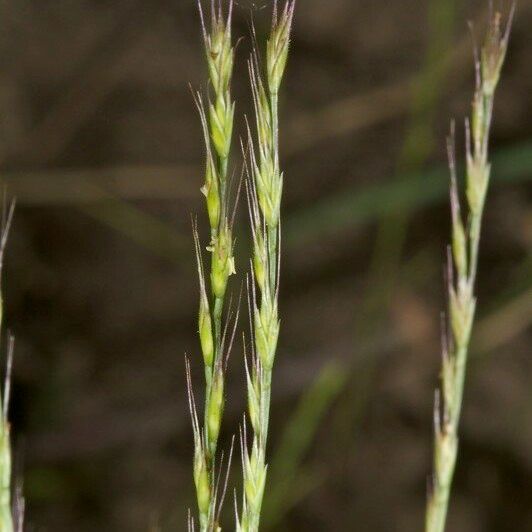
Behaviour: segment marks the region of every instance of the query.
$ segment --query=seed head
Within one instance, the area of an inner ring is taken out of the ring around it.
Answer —
[[[210,449],[215,448],[219,435],[224,405],[224,377],[222,366],[216,368],[214,373],[208,407],[207,417],[208,421],[208,443]]]
[[[248,67],[255,110],[258,144],[261,159],[269,158],[273,158],[274,147],[273,144],[273,137],[272,120],[270,104],[262,79],[259,73],[258,59],[253,56],[248,63]]]
[[[261,162],[260,172],[257,175],[257,188],[259,203],[267,225],[271,228],[276,228],[279,221],[281,202],[283,187],[283,174],[273,165],[271,160],[265,160]]]
[[[214,104],[210,104],[209,108],[210,128],[212,141],[217,154],[221,159],[227,159],[230,150],[233,128],[235,105],[231,102],[229,93],[218,93]]]
[[[217,171],[211,154],[209,152],[207,160],[205,183],[201,190],[206,199],[208,215],[211,229],[214,230],[218,229],[220,219],[221,207],[220,193],[219,189]]]
[[[475,308],[475,301],[471,294],[471,286],[462,284],[458,286],[458,291],[451,286],[449,290],[450,320],[454,338],[457,346],[463,346],[468,344],[471,331]]]
[[[262,364],[267,370],[271,370],[273,366],[280,326],[277,310],[277,302],[266,296],[262,298],[261,308],[255,311],[255,339],[257,354]]]
[[[267,254],[263,235],[259,230],[254,237],[254,243],[253,266],[256,281],[261,292],[264,292],[265,286],[267,263]]]
[[[204,103],[200,93],[193,93],[194,100],[200,116],[206,151],[206,159],[205,182],[201,190],[206,199],[208,213],[210,225],[212,230],[216,231],[219,225],[221,210],[221,203],[219,182],[221,178],[218,174],[218,170],[215,163],[211,146],[211,136],[207,120]]]
[[[260,429],[260,391],[257,372],[255,370],[251,376],[248,369],[247,360],[246,361],[246,374],[247,380],[248,402],[248,410],[253,430],[257,433]]]
[[[455,128],[453,122],[451,126],[451,132],[447,142],[448,159],[451,177],[450,182],[450,197],[452,220],[452,247],[453,255],[459,279],[464,279],[467,275],[468,260],[467,253],[467,242],[461,214],[460,203],[458,192],[457,178],[455,156]]]
[[[467,181],[466,194],[471,213],[474,215],[478,215],[483,206],[487,191],[491,169],[490,164],[484,162],[480,159],[467,154]]]
[[[267,66],[268,84],[270,92],[275,95],[278,93],[286,66],[288,54],[292,24],[295,6],[295,0],[287,0],[281,14],[279,16],[277,0],[275,4],[273,22],[270,36],[267,43]]]
[[[198,230],[196,222],[193,219],[193,232],[196,256],[198,274],[200,291],[200,300],[198,320],[198,327],[201,347],[205,365],[211,369],[214,357],[214,343],[212,331],[212,323],[209,302],[206,291],[205,280]]]
[[[204,515],[208,514],[211,495],[211,486],[210,484],[205,455],[201,446],[196,446],[194,460],[194,479],[196,487],[198,506],[200,513]]]
[[[220,230],[217,236],[213,240],[209,249],[212,253],[211,282],[213,292],[216,298],[223,298],[225,294],[229,276],[236,273],[234,263],[233,251],[232,232],[228,223],[226,223]]]
[[[214,343],[212,329],[212,321],[208,302],[207,298],[202,297],[200,298],[199,321],[199,330],[200,342],[205,366],[212,368],[214,357]]]
[[[263,497],[267,471],[267,467],[264,463],[264,458],[257,445],[257,441],[254,441],[251,456],[246,455],[244,459],[244,487],[247,504],[257,513],[260,507]]]
[[[486,129],[487,109],[486,111],[484,95],[481,88],[478,88],[475,92],[472,103],[471,124],[471,134],[469,131],[469,124],[468,127],[468,135],[472,134],[472,139],[475,155],[481,153],[481,149],[484,144]]]
[[[279,169],[276,157],[263,157],[261,149],[259,160],[257,161],[254,148],[250,148],[250,157],[252,170],[255,183],[255,190],[257,201],[267,226],[271,228],[277,228],[279,221],[280,211],[283,188],[283,175]]]
[[[463,223],[460,218],[456,218],[456,221],[453,221],[452,234],[452,250],[455,263],[459,278],[464,279],[467,275],[467,252],[466,248],[467,244]]]
[[[515,3],[514,3],[505,29],[502,28],[502,17],[501,13],[497,12],[491,17],[484,44],[481,51],[481,63],[482,89],[486,96],[492,96],[499,80],[500,74],[507,50],[509,37],[515,9]]]
[[[234,60],[234,50],[231,40],[231,29],[233,2],[232,0],[229,5],[229,12],[225,20],[222,12],[221,3],[217,10],[213,2],[211,5],[211,19],[210,28],[207,29],[200,0],[198,0],[198,5],[202,26],[207,61],[210,79],[216,93],[228,92],[232,75]]]

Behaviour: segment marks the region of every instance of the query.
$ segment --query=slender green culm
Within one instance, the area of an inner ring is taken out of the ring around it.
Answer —
[[[454,145],[454,125],[448,140],[448,152],[451,177],[450,196],[452,219],[452,237],[448,260],[448,332],[443,333],[443,357],[440,389],[436,394],[434,413],[434,446],[433,475],[428,496],[425,528],[426,532],[443,532],[445,528],[449,499],[458,450],[458,430],[463,399],[464,384],[471,332],[476,308],[475,285],[482,217],[490,178],[490,163],[488,158],[489,138],[493,110],[494,96],[506,54],[515,4],[504,29],[500,12],[491,13],[488,29],[479,55],[475,53],[476,86],[472,106],[471,122],[466,121],[466,176],[467,224],[462,219],[456,173]]]
[[[15,530],[12,512],[11,495],[12,489],[12,461],[10,439],[10,427],[7,415],[7,410],[9,402],[9,382],[13,351],[13,337],[9,337],[9,341],[6,382],[0,398],[0,408],[2,409],[0,425],[0,527],[0,532],[12,532]]]
[[[228,165],[231,146],[235,105],[232,100],[230,88],[233,70],[234,54],[231,32],[233,1],[229,1],[228,14],[224,16],[221,1],[216,4],[211,2],[210,23],[207,23],[200,0],[198,4],[205,48],[205,55],[212,92],[206,107],[200,94],[195,93],[195,99],[200,115],[206,149],[205,183],[201,189],[205,199],[210,228],[210,242],[207,248],[211,255],[210,284],[206,279],[203,266],[200,239],[197,225],[193,223],[193,228],[200,286],[198,330],[205,372],[205,404],[203,425],[199,423],[191,388],[190,369],[187,362],[187,377],[195,445],[194,462],[194,477],[199,515],[199,527],[202,532],[221,531],[218,520],[216,454],[224,407],[225,367],[223,317],[228,281],[234,270],[232,225],[234,216],[229,212],[230,192],[228,176]],[[189,528],[194,521],[189,517]]]
[[[237,515],[237,530],[243,532],[254,532],[259,530],[261,509],[267,474],[266,454],[270,408],[272,373],[276,352],[280,326],[278,310],[280,247],[280,215],[283,184],[283,174],[280,168],[279,145],[278,94],[287,61],[295,2],[288,0],[281,11],[275,2],[272,27],[266,47],[266,71],[263,77],[260,71],[259,53],[256,47],[249,63],[249,68],[256,120],[256,141],[253,137],[249,127],[248,166],[250,177],[247,183],[247,192],[253,239],[253,280],[248,290],[250,311],[253,333],[252,364],[246,364],[248,395],[248,412],[253,432],[250,451],[244,429],[242,437],[243,483],[243,497],[241,517]]]
[[[3,389],[0,394],[0,513],[0,532],[11,532],[21,529],[22,524],[22,505],[16,504],[17,515],[13,516],[12,497],[12,460],[10,436],[10,425],[8,419],[11,379],[11,372],[14,348],[14,336],[8,335],[8,341],[6,371]],[[7,240],[14,212],[14,201],[8,211],[7,217],[4,221],[0,239],[0,330],[3,324],[3,294],[1,288],[1,277]]]

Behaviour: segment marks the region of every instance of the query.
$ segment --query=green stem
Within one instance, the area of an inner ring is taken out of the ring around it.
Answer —
[[[2,474],[0,492],[0,528],[1,532],[13,532],[13,522],[11,510],[11,460],[8,422],[2,417],[2,425],[0,439],[1,455],[0,459],[2,463]]]
[[[450,486],[450,481],[444,485],[440,485],[432,498],[427,514],[426,530],[432,532],[444,532],[449,500]]]

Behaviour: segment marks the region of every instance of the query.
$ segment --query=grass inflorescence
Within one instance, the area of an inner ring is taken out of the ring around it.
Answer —
[[[276,355],[280,326],[278,306],[280,273],[281,215],[281,205],[283,186],[283,174],[280,167],[279,136],[278,95],[287,62],[295,2],[287,1],[281,11],[275,2],[271,30],[266,46],[265,73],[261,72],[258,45],[255,37],[255,49],[248,63],[255,111],[255,139],[248,126],[248,169],[247,194],[253,238],[252,281],[248,290],[251,324],[253,338],[250,362],[246,362],[248,397],[248,413],[253,433],[249,448],[245,429],[242,435],[242,452],[244,489],[241,516],[237,516],[237,531],[251,532],[258,531],[267,474],[266,454],[270,411],[272,373]]]
[[[456,172],[453,124],[448,142],[448,152],[451,177],[450,194],[452,221],[452,237],[448,260],[448,326],[443,333],[443,357],[440,388],[436,394],[434,413],[434,448],[433,475],[427,504],[425,532],[444,532],[451,488],[458,452],[458,430],[462,406],[469,345],[476,307],[475,284],[478,267],[479,246],[482,220],[490,178],[491,168],[489,160],[489,138],[493,112],[494,96],[506,54],[514,9],[513,7],[507,25],[503,27],[501,13],[492,13],[484,42],[479,53],[475,53],[476,86],[473,99],[471,119],[466,121],[466,191],[467,221],[463,219]]]
[[[227,15],[220,5],[211,4],[210,23],[206,20],[201,3],[198,3],[205,49],[206,64],[212,93],[206,106],[200,93],[194,94],[201,121],[206,151],[205,182],[200,191],[204,194],[210,229],[210,240],[207,249],[211,256],[209,277],[205,275],[202,254],[202,249],[197,223],[193,222],[193,228],[200,289],[198,328],[205,375],[205,396],[204,421],[200,424],[191,386],[190,367],[187,360],[187,378],[194,437],[194,477],[199,515],[200,531],[220,531],[218,521],[221,505],[218,492],[221,468],[217,468],[216,457],[225,399],[224,394],[227,356],[232,344],[232,337],[228,338],[229,315],[224,328],[223,322],[227,288],[229,277],[235,273],[233,251],[234,246],[233,235],[234,209],[231,213],[231,181],[229,177],[229,162],[232,139],[235,106],[231,94],[234,54],[231,29],[233,5],[231,0]]]
[[[295,6],[295,0],[286,0],[281,9],[275,0],[270,34],[262,47],[253,28],[252,51],[248,66],[255,119],[247,121],[247,139],[242,143],[246,176],[245,184],[252,238],[251,269],[247,284],[251,337],[249,353],[244,338],[247,393],[247,419],[240,430],[243,477],[241,501],[235,500],[235,527],[238,532],[258,532],[268,474],[267,448],[268,444],[273,373],[281,324],[279,308],[282,203],[284,175],[281,167],[279,129],[279,95],[288,59]],[[219,439],[225,400],[225,380],[227,360],[235,335],[238,312],[231,326],[231,305],[225,304],[229,278],[235,273],[233,223],[239,192],[232,198],[229,168],[236,105],[231,95],[235,48],[231,32],[233,0],[225,14],[220,1],[211,0],[211,13],[208,21],[198,0],[211,91],[206,104],[200,92],[194,95],[199,112],[206,151],[205,182],[202,188],[210,230],[210,268],[207,273],[202,258],[202,246],[197,222],[192,222],[200,288],[198,330],[205,375],[205,402],[203,419],[199,416],[193,393],[190,364],[187,359],[187,380],[194,438],[194,478],[196,489],[199,529],[203,532],[221,532],[220,515],[228,478],[222,479],[223,459],[217,460]],[[480,52],[475,51],[476,83],[470,119],[465,122],[466,152],[465,201],[461,201],[457,175],[453,124],[447,146],[449,160],[452,233],[448,256],[448,318],[444,328],[441,385],[436,394],[434,413],[434,447],[433,470],[426,509],[425,532],[444,532],[451,489],[458,451],[458,431],[462,406],[469,346],[476,308],[475,290],[482,220],[490,178],[489,141],[495,93],[506,54],[514,8],[505,26],[499,13],[491,13],[488,29]],[[194,518],[189,514],[188,530],[195,530]]]
[[[271,383],[280,325],[278,310],[280,255],[280,227],[283,174],[280,167],[279,140],[278,96],[287,61],[295,2],[288,0],[281,10],[275,1],[271,31],[266,43],[265,68],[262,72],[257,37],[253,31],[253,52],[248,64],[254,105],[256,129],[248,125],[248,141],[243,151],[247,173],[246,187],[253,241],[252,274],[248,289],[253,336],[251,362],[246,361],[248,392],[248,411],[253,433],[251,447],[249,451],[245,426],[242,435],[242,452],[244,471],[241,517],[236,517],[238,530],[252,532],[258,530],[267,472],[266,451],[270,410]],[[192,390],[190,365],[187,359],[187,380],[194,439],[194,471],[200,531],[220,531],[219,516],[227,482],[220,487],[220,468],[215,461],[223,412],[226,363],[236,328],[236,317],[231,333],[227,332],[230,315],[222,326],[228,280],[234,272],[233,235],[234,208],[230,213],[230,183],[228,170],[235,110],[230,90],[234,61],[234,49],[231,33],[233,4],[230,0],[226,17],[221,3],[212,1],[209,25],[198,1],[212,97],[207,106],[198,92],[194,96],[200,115],[206,151],[206,174],[203,188],[211,234],[208,250],[211,254],[210,284],[204,270],[198,226],[194,221],[193,229],[200,285],[198,329],[205,373],[205,403],[204,420],[201,424]],[[194,519],[189,515],[189,529],[194,530]]]

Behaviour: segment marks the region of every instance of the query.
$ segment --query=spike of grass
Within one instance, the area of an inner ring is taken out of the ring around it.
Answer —
[[[190,367],[187,361],[187,382],[194,437],[194,477],[199,515],[199,525],[201,532],[220,532],[219,517],[223,495],[218,502],[218,492],[220,476],[216,461],[217,450],[225,401],[225,375],[227,358],[234,336],[234,330],[226,348],[226,336],[230,315],[227,319],[225,331],[222,324],[229,277],[234,274],[233,241],[232,231],[234,216],[230,211],[231,185],[228,175],[228,165],[231,146],[235,105],[232,99],[230,87],[233,72],[234,52],[231,29],[233,2],[229,2],[228,14],[224,16],[221,2],[211,2],[210,23],[206,22],[200,0],[198,2],[212,97],[206,106],[200,93],[194,95],[201,121],[206,151],[205,183],[201,189],[205,199],[211,235],[208,250],[212,256],[208,284],[204,270],[198,226],[193,222],[193,230],[200,288],[198,327],[205,377],[205,403],[203,424],[200,425],[192,390]],[[189,517],[189,528],[194,527],[193,518]]]
[[[478,267],[478,257],[482,218],[490,179],[491,167],[489,160],[489,137],[492,120],[494,96],[506,54],[515,5],[513,5],[506,28],[502,28],[501,13],[492,13],[480,55],[475,53],[476,86],[473,100],[471,121],[466,121],[466,175],[467,225],[462,217],[457,180],[454,146],[454,124],[448,142],[449,163],[451,175],[450,197],[452,220],[452,236],[448,259],[448,325],[443,333],[443,352],[440,390],[436,394],[434,410],[434,447],[433,476],[427,504],[425,532],[444,532],[449,500],[458,451],[458,430],[463,401],[464,386],[470,339],[476,308],[475,284]]]
[[[266,46],[265,72],[261,73],[257,39],[254,34],[254,51],[248,64],[255,111],[256,141],[248,125],[249,149],[247,193],[253,239],[252,277],[249,303],[253,334],[252,363],[246,366],[248,393],[248,411],[253,433],[251,445],[249,450],[245,428],[242,435],[242,452],[244,485],[241,518],[237,515],[237,530],[244,532],[258,532],[268,467],[266,457],[270,410],[272,372],[276,354],[280,325],[278,311],[280,251],[280,223],[283,176],[280,166],[279,141],[278,96],[287,61],[295,2],[288,0],[280,11],[275,1],[271,31]]]

